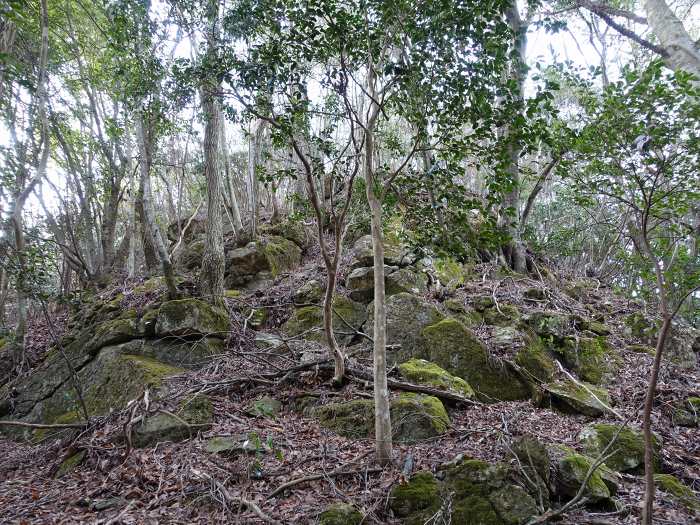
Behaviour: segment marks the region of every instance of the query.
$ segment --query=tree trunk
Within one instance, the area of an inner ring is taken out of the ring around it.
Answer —
[[[675,15],[664,0],[645,0],[644,5],[647,15],[647,21],[667,53],[665,61],[669,68],[676,70],[683,70],[693,74],[697,77],[696,84],[700,81],[700,47],[693,40],[685,29],[682,23]]]
[[[143,224],[149,239],[154,247],[159,258],[168,292],[169,299],[176,299],[178,295],[171,261],[159,228],[156,222],[151,200],[150,169],[152,161],[152,143],[150,135],[150,128],[147,132],[144,120],[143,110],[139,110],[136,119],[136,123],[140,160],[140,185],[142,189],[142,202]]]
[[[200,282],[202,295],[214,304],[222,301],[224,290],[224,272],[225,268],[223,238],[222,193],[219,165],[219,130],[221,114],[215,95],[216,86],[205,86],[202,90],[202,104],[206,121],[204,135],[204,172],[207,185],[207,216],[205,246],[202,261]]]
[[[364,175],[366,186],[366,194],[371,214],[371,230],[373,249],[374,275],[374,294],[373,363],[374,385],[376,453],[378,462],[383,466],[392,462],[392,433],[389,398],[386,369],[386,320],[384,258],[382,223],[382,210],[380,198],[376,193],[380,191],[378,181],[376,181],[373,167],[374,155],[374,129],[378,112],[376,92],[376,76],[371,59],[368,70],[368,90],[370,101],[370,115],[365,127]]]
[[[250,227],[250,232],[253,239],[257,234],[257,227],[259,219],[259,184],[257,178],[256,168],[260,162],[262,156],[261,154],[265,122],[261,119],[256,119],[251,124],[249,141],[248,164],[248,176],[249,196],[250,218],[251,222]]]

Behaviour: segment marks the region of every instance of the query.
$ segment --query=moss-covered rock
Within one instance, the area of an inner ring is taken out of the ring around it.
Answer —
[[[372,241],[371,235],[366,235],[359,238],[355,243],[351,251],[353,258],[351,265],[351,269],[362,267],[370,267],[374,265]],[[405,251],[400,244],[395,239],[385,237],[384,242],[384,263],[391,266],[398,266],[403,264],[403,255]]]
[[[593,457],[599,456],[610,442],[615,438],[615,442],[609,451],[613,454],[605,461],[606,465],[612,469],[621,472],[640,472],[644,466],[644,439],[641,431],[628,427],[622,428],[616,438],[620,425],[600,423],[588,425],[581,431],[579,438],[586,454]],[[653,436],[655,469],[659,469],[661,442],[657,436]]]
[[[635,312],[624,318],[624,332],[626,336],[637,339],[646,344],[653,344],[658,330],[658,322],[652,319],[641,312]]]
[[[420,295],[427,291],[428,283],[427,277],[424,273],[415,271],[409,268],[401,268],[385,276],[386,288],[386,295],[389,296],[401,293],[411,293]]]
[[[443,303],[443,307],[449,317],[455,318],[468,328],[472,328],[480,325],[484,323],[484,320],[482,314],[471,308],[467,308],[464,304],[462,300],[452,298],[447,300]]]
[[[515,454],[523,468],[528,468],[534,471],[545,483],[549,484],[551,473],[551,463],[548,448],[536,438],[527,434],[516,439],[512,446],[513,453]]]
[[[517,323],[520,316],[520,312],[516,306],[508,304],[503,304],[495,305],[482,311],[482,315],[485,323],[489,325],[502,326],[508,326]]]
[[[592,459],[564,447],[560,447],[561,452],[556,459],[556,495],[565,498],[572,498],[577,494],[593,463]],[[611,501],[611,493],[601,474],[601,467],[598,467],[592,474],[585,485],[584,496],[593,504]]]
[[[265,225],[260,228],[261,233],[267,236],[273,236],[285,238],[295,243],[302,251],[307,249],[314,243],[314,238],[301,221],[287,218],[279,223]]]
[[[654,356],[656,352],[654,347],[647,345],[636,344],[627,346],[627,350],[636,353],[642,353]]]
[[[78,379],[82,387],[82,396],[90,416],[102,415],[123,408],[132,399],[139,397],[146,389],[155,390],[160,387],[165,378],[182,372],[183,370],[143,356],[124,354],[118,346],[110,346],[101,350],[97,357],[79,371]],[[29,420],[53,423],[58,421],[69,422],[83,419],[82,408],[72,381],[68,380],[51,395],[36,404],[29,416]]]
[[[200,238],[186,244],[180,253],[176,261],[178,265],[190,271],[198,269],[201,265],[205,247],[205,240]]]
[[[355,332],[359,330],[367,319],[367,315],[365,306],[343,296],[335,295],[333,303],[333,327],[337,341],[341,344],[349,344],[355,336]],[[320,306],[305,306],[300,308],[296,308],[291,316],[282,327],[283,333],[289,337],[301,336],[305,339],[313,341],[325,341],[325,335],[323,329],[323,312]]]
[[[667,474],[654,474],[654,480],[659,489],[667,494],[691,511],[700,511],[700,500],[694,491],[685,485],[673,475]]]
[[[210,337],[206,337],[190,341],[184,341],[179,338],[149,339],[135,339],[117,346],[120,353],[142,356],[176,367],[191,369],[199,368],[210,361],[214,356],[222,354],[225,350],[224,341],[218,338]]]
[[[534,499],[522,488],[510,482],[507,468],[502,465],[494,465],[478,460],[466,459],[451,467],[445,473],[445,490],[453,494],[451,523],[475,525],[479,524],[492,525],[521,525],[538,512]]]
[[[449,257],[439,257],[434,260],[434,266],[436,275],[442,285],[450,289],[455,289],[463,285],[469,273],[469,269],[459,262]]]
[[[72,455],[63,461],[61,463],[58,467],[54,476],[56,478],[60,478],[68,474],[77,468],[84,460],[87,454],[86,451],[83,450]]]
[[[600,416],[610,412],[610,398],[607,389],[582,382],[575,382],[570,379],[565,379],[546,384],[542,386],[543,397],[537,401],[540,406],[550,406],[554,409],[564,413],[579,413],[594,417]]]
[[[325,292],[325,285],[319,281],[312,279],[303,284],[301,287],[294,292],[293,297],[295,304],[319,304],[323,299]]]
[[[390,495],[389,504],[395,516],[403,519],[407,523],[423,523],[440,508],[442,500],[438,482],[431,472],[422,471],[414,474],[407,483],[399,484],[393,487]]]
[[[412,442],[438,436],[446,432],[450,424],[448,415],[441,401],[433,396],[411,393],[403,393],[391,402],[390,408],[393,434],[396,441],[401,442]]]
[[[557,352],[561,353],[566,367],[576,372],[581,379],[590,383],[596,384],[600,384],[605,376],[614,368],[615,362],[611,350],[604,337],[584,338],[567,338],[562,346],[557,348]]]
[[[398,366],[400,374],[406,379],[411,382],[453,392],[468,398],[474,398],[474,392],[467,382],[460,378],[454,376],[434,363],[421,359],[412,359],[406,362],[402,363]]]
[[[344,503],[335,503],[330,506],[319,515],[319,525],[360,525],[363,519],[363,515],[352,505]]]
[[[374,293],[374,267],[369,267],[360,267],[353,269],[346,279],[345,284],[349,292],[350,298],[357,302],[368,303],[372,301]],[[384,265],[385,279],[385,284],[387,276],[393,272],[396,268],[391,267]]]
[[[387,353],[389,364],[406,361],[412,358],[421,358],[430,360],[428,348],[422,335],[423,329],[440,321],[444,317],[435,306],[416,296],[408,293],[400,293],[386,298],[386,317],[387,345],[399,345],[399,349],[389,349]],[[374,304],[370,303],[367,308],[368,315],[367,322],[367,331],[371,332],[374,316]]]
[[[671,329],[670,336],[666,343],[664,357],[667,357],[674,365],[687,370],[694,369],[698,363],[698,352],[700,352],[700,330],[687,326],[676,324]]]
[[[161,337],[168,336],[205,336],[225,339],[228,335],[230,324],[227,312],[222,309],[214,307],[203,301],[192,298],[186,298],[165,302],[160,306],[155,327],[156,334]]]
[[[486,401],[527,399],[530,395],[529,387],[507,362],[497,363],[492,362],[484,345],[465,327],[455,319],[446,319],[425,328],[422,333],[428,353],[428,359],[452,374],[465,379],[474,390],[479,398]]]
[[[282,405],[280,401],[268,396],[264,396],[259,399],[252,401],[246,408],[246,413],[255,416],[259,416],[271,418],[276,417],[280,412]]]
[[[264,307],[257,308],[245,307],[241,312],[247,322],[247,326],[252,327],[250,328],[258,329],[264,326],[268,316],[268,310]]]
[[[555,369],[554,361],[542,342],[535,334],[526,334],[525,338],[525,344],[517,353],[515,359],[516,364],[522,368],[526,373],[530,375],[538,381],[544,382],[548,382],[552,380]]]
[[[135,447],[148,447],[162,441],[181,441],[194,436],[200,431],[205,430],[210,427],[213,411],[211,402],[206,396],[198,395],[182,403],[177,411],[170,413],[159,413],[146,419],[133,428],[133,443]]]
[[[272,236],[268,237],[263,237],[261,241],[262,245],[262,252],[267,260],[268,268],[274,278],[282,273],[289,272],[298,266],[301,262],[301,249],[294,242],[279,236]]]
[[[440,435],[446,431],[450,423],[449,418],[440,400],[432,396],[417,394],[405,393],[391,401],[390,409],[394,439],[398,442],[412,442]],[[374,430],[374,403],[369,400],[355,400],[347,402],[334,403],[308,409],[308,413],[319,420],[320,425],[348,438],[363,439],[372,437]]]
[[[674,424],[682,426],[693,427],[697,427],[700,423],[700,397],[690,397],[675,405],[672,417]]]
[[[134,319],[117,319],[104,322],[91,329],[93,336],[87,344],[87,353],[93,353],[106,346],[122,343],[138,337],[137,324]]]
[[[546,341],[555,344],[560,344],[570,332],[573,326],[573,321],[570,316],[554,311],[537,311],[526,314],[522,318],[522,322]]]

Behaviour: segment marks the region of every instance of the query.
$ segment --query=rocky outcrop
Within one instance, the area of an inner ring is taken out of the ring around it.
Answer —
[[[449,426],[450,420],[441,401],[433,396],[409,393],[404,393],[391,400],[390,409],[394,439],[398,442],[413,442],[437,436],[445,432]],[[355,400],[348,402],[334,403],[321,406],[308,408],[306,412],[313,417],[317,418],[322,426],[345,437],[357,439],[365,439],[373,437],[374,429],[374,403],[370,400]]]
[[[417,384],[452,392],[467,398],[473,398],[475,395],[473,390],[469,384],[461,378],[453,376],[445,370],[433,363],[422,359],[412,359],[398,365],[400,375],[410,382]]]
[[[421,358],[435,361],[430,359],[423,332],[425,328],[441,321],[444,317],[435,306],[416,296],[408,293],[400,293],[386,298],[386,318],[387,344],[391,347],[386,350],[389,364],[406,361],[412,358]],[[367,308],[368,315],[367,322],[368,327],[373,327],[373,302]]]
[[[337,341],[341,344],[349,344],[356,336],[356,332],[361,329],[367,318],[367,314],[365,306],[343,296],[335,295],[333,302],[333,328]],[[289,337],[302,337],[307,340],[314,341],[325,341],[325,336],[323,328],[323,309],[319,306],[305,306],[300,308],[296,308],[291,316],[282,327],[283,333]]]
[[[608,451],[611,455],[605,460],[605,464],[612,469],[621,472],[640,472],[644,466],[644,439],[640,430],[628,427],[622,428],[617,424],[590,424],[581,431],[579,438],[586,454],[593,457],[598,457],[613,439],[615,441]],[[660,466],[660,457],[661,441],[657,436],[653,436],[655,469]]]
[[[500,362],[491,359],[485,347],[469,330],[455,319],[445,319],[422,330],[422,334],[428,359],[452,374],[462,378],[473,388],[479,398],[487,402],[526,399],[530,398],[530,387],[507,361]]]
[[[511,473],[505,465],[488,463],[472,459],[462,459],[440,471],[441,481],[431,473],[426,471],[415,473],[408,482],[394,487],[390,495],[390,507],[395,515],[406,525],[424,524],[433,516],[443,512],[446,522],[469,524],[510,525],[521,525],[538,513],[535,499],[511,479]]]
[[[259,240],[250,242],[246,246],[234,249],[226,253],[226,284],[229,288],[248,284],[255,279],[259,279],[268,277],[274,278],[285,272],[291,271],[300,264],[302,249],[292,241],[283,237],[275,236],[262,236]]]

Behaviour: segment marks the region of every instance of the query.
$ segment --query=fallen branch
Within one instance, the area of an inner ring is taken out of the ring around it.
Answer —
[[[191,467],[190,472],[197,477],[206,480],[214,486],[227,503],[234,505],[239,505],[244,507],[251,511],[259,518],[265,522],[276,525],[281,525],[281,523],[268,516],[253,502],[241,497],[237,498],[231,495],[227,488],[220,482],[208,474]]]
[[[345,470],[349,467],[356,464],[369,455],[368,451],[352,461],[341,466],[328,473],[317,474],[309,475],[293,479],[281,485],[268,495],[267,499],[271,499],[278,494],[292,487],[302,483],[332,477],[347,475],[366,473],[375,473],[384,471],[380,468]]]
[[[0,425],[10,426],[14,426],[32,428],[40,429],[63,428],[75,428],[82,429],[87,426],[87,422],[82,422],[59,424],[47,424],[31,423],[20,421],[16,421],[0,420]]]

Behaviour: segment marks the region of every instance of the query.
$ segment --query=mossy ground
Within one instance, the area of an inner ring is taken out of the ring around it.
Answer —
[[[670,495],[688,509],[692,511],[700,511],[700,500],[694,491],[682,483],[679,479],[672,475],[668,474],[654,474],[654,481],[660,490]]]

